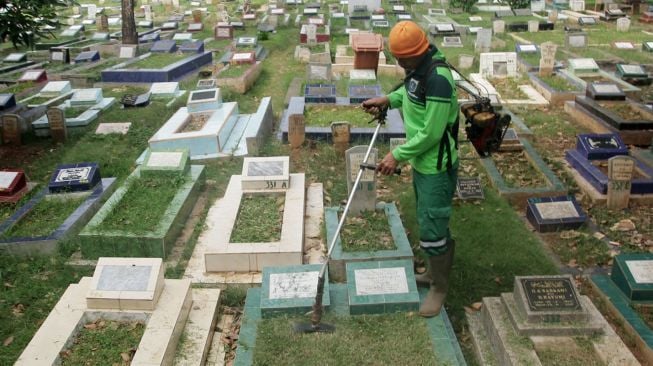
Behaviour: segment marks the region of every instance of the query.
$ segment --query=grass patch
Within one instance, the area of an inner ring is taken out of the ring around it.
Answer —
[[[36,105],[40,105],[45,103],[55,98],[56,97],[35,97],[26,102],[29,104]]]
[[[88,107],[90,106],[85,106],[83,107],[71,107],[64,109],[64,114],[65,118],[76,118],[90,108]]]
[[[112,230],[127,231],[138,233],[149,232],[156,228],[159,224],[168,206],[180,188],[186,181],[180,177],[175,179],[155,177],[141,177],[132,183],[126,193],[102,222],[102,229],[108,231]]]
[[[283,213],[285,198],[283,195],[268,194],[247,194],[242,196],[239,212],[237,216],[231,236],[230,243],[252,243],[275,242],[281,240],[281,228],[283,220]]]
[[[306,125],[314,127],[329,127],[333,121],[348,121],[352,127],[373,127],[375,126],[368,123],[371,118],[372,117],[357,106],[346,106],[324,105],[305,106]]]
[[[519,59],[520,58],[532,66],[539,66],[539,64],[541,56],[539,52],[523,52],[518,54]]]
[[[35,86],[36,85],[32,82],[19,82],[1,90],[2,93],[12,93],[17,94],[21,92],[31,88]]]
[[[567,231],[559,234],[551,234],[550,245],[553,251],[560,259],[562,263],[576,263],[579,267],[588,268],[592,266],[602,266],[607,265],[611,259],[608,248],[605,243],[597,239],[586,233],[582,232]]]
[[[563,77],[559,76],[554,73],[550,75],[546,76],[542,76],[538,75],[538,78],[543,81],[553,89],[559,91],[568,92],[572,92],[577,91],[580,89],[575,86]]]
[[[131,322],[127,323],[111,321],[105,321],[102,320],[84,325],[73,341],[73,346],[62,352],[62,366],[83,366],[124,364],[123,354],[131,357],[137,348],[145,329],[145,324],[138,322]]]
[[[541,172],[536,169],[524,151],[518,152],[504,152],[491,154],[498,170],[501,174],[508,187],[539,187],[546,186],[547,182]]]
[[[337,331],[330,334],[295,334],[291,326],[296,322],[305,322],[306,318],[294,318],[282,317],[262,320],[259,324],[253,364],[259,365],[400,365],[405,363],[408,354],[412,365],[432,365],[437,363],[425,321],[413,313],[398,313],[394,314],[337,317],[327,314],[324,318],[324,322],[336,325]]]
[[[494,78],[490,79],[491,84],[495,87],[497,91],[500,95],[502,99],[528,99],[528,96],[518,87],[521,85],[528,84],[527,82],[521,79],[507,77],[505,78]]]
[[[572,366],[604,366],[605,364],[597,355],[590,340],[585,338],[574,338],[574,343],[558,350],[549,349],[538,351],[537,354],[543,365]]]
[[[340,236],[342,244],[343,251],[349,252],[354,251],[365,251],[388,250],[396,248],[390,229],[387,217],[384,211],[378,210],[372,211],[362,211],[359,215],[347,217]]]
[[[232,64],[227,68],[223,69],[218,75],[219,78],[236,78],[240,77],[244,75],[246,71],[252,67],[253,66],[249,64],[239,65]]]
[[[637,108],[633,106],[629,103],[623,103],[599,102],[598,104],[603,108],[610,111],[614,113],[621,118],[625,120],[648,120],[649,118],[641,111]]]
[[[155,53],[146,58],[143,59],[128,66],[129,69],[161,69],[166,67],[176,62],[189,57],[188,55],[184,54],[179,55],[175,53]]]
[[[24,217],[14,226],[9,230],[4,233],[3,237],[7,238],[16,237],[36,237],[49,235],[61,225],[79,206],[86,198],[72,198],[60,199],[56,198],[54,199],[43,199]]]

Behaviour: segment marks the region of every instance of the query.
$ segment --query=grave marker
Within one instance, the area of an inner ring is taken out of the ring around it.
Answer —
[[[493,33],[496,34],[500,34],[505,32],[505,21],[501,20],[497,20],[493,21]]]
[[[555,62],[555,56],[557,49],[557,45],[552,42],[545,42],[540,45],[540,55],[541,55],[539,67],[539,75],[544,77],[549,76],[552,74]]]
[[[4,171],[0,171],[0,202],[16,202],[26,194],[28,190],[27,182],[25,174],[22,170],[18,170]]]
[[[351,194],[353,188],[356,190],[349,211],[351,215],[356,215],[362,211],[367,210],[374,211],[376,206],[376,175],[374,170],[365,169],[362,174],[358,187],[353,187],[356,178],[364,158],[367,150],[367,146],[356,146],[349,149],[345,152],[348,193]],[[371,164],[376,164],[377,160],[377,149],[373,148],[366,163]]]
[[[475,51],[482,53],[489,52],[491,48],[492,36],[492,29],[481,29],[477,32],[477,36],[475,44]]]
[[[58,165],[52,175],[48,184],[48,192],[53,193],[76,192],[92,190],[101,180],[100,169],[98,163],[79,163],[77,164],[66,164]]]
[[[96,28],[98,32],[108,32],[109,29],[108,18],[105,14],[102,14],[96,18]]]
[[[340,154],[343,154],[349,147],[351,126],[349,122],[345,121],[336,121],[332,122],[330,126],[335,150]]]
[[[289,116],[288,135],[288,140],[291,148],[294,149],[301,147],[305,140],[305,119],[303,114],[293,114]]]
[[[56,107],[52,107],[47,109],[46,113],[48,121],[48,125],[50,130],[50,134],[54,142],[60,143],[64,143],[67,138],[67,130],[66,128],[64,111],[61,109]]]
[[[2,133],[3,143],[9,145],[16,146],[20,146],[22,142],[21,139],[21,122],[22,118],[15,114],[6,114],[2,116]]]
[[[277,156],[273,157],[248,157],[243,160],[243,167],[241,181],[241,188],[244,190],[260,190],[283,189],[288,189],[290,182],[289,170],[290,160],[288,156]]]
[[[457,181],[457,194],[459,198],[464,200],[469,199],[484,199],[484,194],[481,181],[479,177],[459,177]]]
[[[571,33],[565,33],[565,47],[572,48],[582,48],[587,46],[587,42],[588,38],[586,33],[580,32],[575,32]]]
[[[623,17],[616,20],[616,27],[618,32],[628,32],[630,27],[631,22],[629,18],[625,17]]]
[[[120,46],[119,58],[124,59],[128,59],[136,57],[137,50],[137,46]]]
[[[528,31],[531,32],[538,32],[539,30],[539,21],[537,20],[529,20],[528,23]]]
[[[0,94],[0,111],[4,111],[9,110],[15,107],[16,105],[15,95],[13,94]]]
[[[549,321],[554,322],[587,320],[587,314],[582,307],[577,292],[570,276],[566,275],[558,276],[535,276],[515,277],[515,299],[518,305],[529,322],[535,323],[539,321]]]
[[[69,48],[65,47],[53,47],[51,48],[50,49],[50,61],[56,62],[67,63],[65,64],[70,63],[70,52]]]
[[[653,299],[653,254],[647,253],[628,253],[626,254],[620,254],[614,257],[614,263],[612,267],[611,279],[626,296],[629,300],[636,301],[649,301]]]
[[[120,134],[124,135],[128,133],[131,123],[128,122],[124,123],[100,123],[96,129],[95,134],[101,135],[112,134]]]
[[[623,209],[628,207],[630,195],[632,176],[635,164],[635,160],[628,156],[614,156],[608,160],[608,180],[607,205],[609,209]]]
[[[314,24],[307,24],[306,27],[307,43],[309,44],[313,44],[317,43],[317,26]]]
[[[332,76],[331,73],[331,64],[329,63],[324,64],[318,63],[309,63],[307,66],[307,81],[319,81],[323,80],[327,81],[331,81]]]
[[[579,25],[583,26],[588,25],[596,25],[596,18],[592,17],[580,17],[578,20]]]
[[[582,210],[573,196],[560,196],[556,197],[537,197],[529,198],[527,202],[527,219],[538,232],[552,232],[556,231],[577,229],[583,225],[587,219],[587,215]]]
[[[4,58],[3,62],[13,63],[17,63],[24,62],[28,59],[25,53],[11,53],[11,54]]]

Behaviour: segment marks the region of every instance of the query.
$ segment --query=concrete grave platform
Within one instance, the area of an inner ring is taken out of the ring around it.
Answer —
[[[366,251],[354,252],[347,252],[343,250],[340,238],[337,239],[333,250],[331,254],[331,259],[329,263],[329,273],[333,281],[345,281],[346,277],[346,267],[347,263],[360,262],[374,260],[388,260],[411,259],[413,258],[412,250],[398,211],[394,203],[385,203],[381,202],[377,204],[377,210],[383,210],[387,218],[392,238],[396,248],[391,250]],[[339,213],[340,209],[337,207],[327,207],[325,213],[326,235],[328,243],[331,243],[339,222]]]
[[[437,365],[449,365],[454,366],[466,364],[456,336],[445,309],[443,308],[439,316],[422,320],[426,323],[436,359],[432,362]],[[256,344],[256,335],[259,324],[264,320],[260,306],[262,290],[258,288],[252,288],[248,290],[243,316],[241,320],[241,327],[234,366],[244,366],[253,364],[253,357]],[[356,319],[356,315],[351,315],[348,303],[348,289],[346,284],[331,284],[329,292],[331,304],[326,313],[333,313],[340,317]],[[420,300],[424,298],[426,291],[419,291]],[[306,321],[310,321],[307,316]]]
[[[279,156],[277,157],[246,157],[243,161],[243,168],[241,176],[242,190],[273,189],[288,189],[290,177],[289,172],[290,160],[288,156]]]
[[[159,300],[151,310],[130,310],[111,308],[88,308],[87,303],[87,295],[93,288],[94,284],[101,283],[103,274],[107,269],[96,271],[93,277],[83,277],[78,284],[70,285],[22,353],[15,364],[28,366],[55,365],[61,362],[60,353],[72,345],[80,329],[87,323],[102,319],[117,321],[140,321],[146,323],[145,330],[131,364],[143,366],[158,365],[172,365],[180,341],[187,360],[198,360],[196,364],[202,364],[206,357],[213,333],[212,326],[217,320],[220,290],[212,289],[191,289],[189,280],[163,280],[161,262],[156,276],[160,289]],[[143,277],[133,277],[131,271],[114,272],[111,278],[121,285],[138,283]],[[128,261],[139,261],[131,257]],[[111,259],[106,259],[107,263],[113,263]],[[182,332],[187,335],[181,338]]]
[[[521,188],[509,187],[505,181],[491,158],[486,158],[480,159],[481,164],[487,172],[491,183],[499,192],[501,196],[505,197],[514,204],[521,206],[525,206],[528,198],[535,197],[558,196],[567,194],[567,190],[564,185],[551,170],[528,141],[524,139],[520,139],[529,162],[535,169],[539,171],[547,182],[546,186]]]
[[[102,82],[109,83],[143,83],[166,82],[177,80],[190,73],[212,62],[212,51],[189,56],[188,58],[176,62],[161,69],[146,69],[136,70],[123,68],[128,64],[137,62],[144,58],[148,57],[150,53],[144,55],[130,60],[130,61],[111,67],[101,72]]]
[[[141,167],[136,168],[125,181],[121,187],[113,194],[79,234],[82,254],[84,258],[91,259],[103,256],[156,257],[165,258],[183,227],[180,223],[185,221],[198,197],[200,188],[204,182],[204,165],[191,165],[189,170],[184,176],[184,182],[167,207],[160,223],[147,232],[141,233],[134,233],[127,230],[105,230],[101,227],[103,222],[122,199],[133,184],[137,184],[142,172]]]
[[[405,134],[402,117],[397,109],[389,109],[386,124],[379,130],[378,140],[383,141],[389,141],[390,138],[404,138]],[[291,97],[288,107],[283,113],[279,128],[279,137],[285,144],[288,140],[288,129],[290,116],[295,114],[304,115],[306,102],[304,97]],[[306,126],[305,131],[305,135],[307,139],[325,140],[330,141],[332,132],[330,127],[320,127]],[[376,127],[363,128],[359,127],[355,127],[350,129],[350,135],[352,140],[361,138],[366,139],[370,139]],[[350,105],[349,98],[338,98],[336,105]]]
[[[242,175],[232,175],[223,198],[216,202],[209,211],[206,222],[206,228],[201,234],[198,240],[198,245],[207,245],[205,255],[205,272],[216,272],[231,271],[242,272],[261,271],[264,267],[272,265],[297,265],[303,263],[303,225],[296,225],[303,222],[305,203],[305,174],[290,174],[290,184],[288,189],[252,190],[246,190],[242,188]],[[242,197],[245,193],[266,194],[285,194],[285,199],[280,241],[267,243],[231,243],[230,239],[237,217]]]
[[[582,209],[573,196],[561,196],[557,197],[528,198],[526,216],[528,220],[538,232],[546,232],[578,229],[586,222],[587,216]]]
[[[555,106],[561,106],[567,101],[573,101],[577,95],[583,95],[584,89],[572,79],[567,77],[565,74],[555,72],[553,73],[554,77],[561,78],[567,81],[576,88],[572,91],[563,91],[555,89],[539,77],[538,73],[529,71],[528,76],[536,90],[550,103]]]
[[[558,342],[566,337],[578,337],[592,344],[591,351],[597,361],[613,365],[635,365],[639,364],[635,357],[617,335],[588,297],[577,295],[572,278],[568,276],[532,276],[515,278],[515,289],[513,293],[505,293],[498,297],[484,297],[481,312],[466,314],[477,358],[487,365],[542,365],[538,352],[543,350],[542,344],[549,342]],[[556,353],[556,359],[565,360],[569,354],[567,347],[551,347],[546,350]]]

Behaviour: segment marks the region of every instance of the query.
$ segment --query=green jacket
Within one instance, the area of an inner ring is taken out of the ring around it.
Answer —
[[[388,95],[391,109],[401,107],[402,111],[407,141],[392,151],[393,156],[399,161],[409,161],[413,168],[423,174],[435,174],[447,170],[447,159],[451,159],[452,166],[457,161],[458,155],[455,147],[454,136],[448,133],[446,137],[450,139],[451,157],[447,153],[447,148],[443,149],[443,157],[441,169],[437,169],[437,163],[442,139],[447,125],[451,128],[459,116],[459,111],[455,85],[451,71],[448,67],[440,66],[427,78],[423,77],[427,74],[431,61],[426,57],[410,78],[406,78],[403,86]],[[434,46],[430,46],[427,52],[432,59],[445,59],[443,54]],[[426,87],[420,88],[420,80],[426,80]]]

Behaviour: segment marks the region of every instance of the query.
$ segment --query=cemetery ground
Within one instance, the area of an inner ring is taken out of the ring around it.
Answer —
[[[633,202],[627,210],[609,210],[586,199],[565,167],[564,151],[574,147],[576,135],[589,131],[573,122],[560,107],[517,107],[512,109],[533,132],[532,143],[547,165],[579,199],[593,222],[577,230],[543,234],[534,233],[525,218],[523,208],[510,203],[493,189],[486,173],[467,143],[462,142],[460,176],[480,176],[485,187],[485,199],[469,201],[455,199],[451,231],[458,242],[447,309],[468,363],[473,364],[474,356],[464,313],[477,311],[481,298],[511,291],[514,276],[571,273],[582,283],[582,275],[608,268],[617,252],[648,252],[653,243],[653,209]],[[336,335],[291,335],[291,323],[307,317],[283,317],[263,320],[259,327],[254,359],[257,364],[297,364],[306,359],[319,360],[335,356],[335,364],[355,364],[377,359],[399,364],[408,358],[427,364],[433,359],[424,320],[412,312],[391,315],[344,317],[329,315],[323,320],[339,326]],[[30,180],[46,184],[56,164],[81,161],[99,161],[104,176],[115,176],[122,182],[130,175],[149,138],[185,101],[178,100],[168,107],[165,101],[153,100],[147,108],[122,109],[116,104],[87,126],[70,130],[68,141],[54,145],[50,139],[31,137],[19,147],[0,146],[0,167],[25,169]],[[76,258],[79,248],[74,237],[61,243],[57,255],[29,258],[0,256],[0,364],[13,364],[68,285],[92,274],[92,267],[70,265],[70,258]],[[238,102],[241,112],[253,113],[262,97],[271,96],[276,121],[283,109],[285,95],[293,77],[305,74],[305,67],[292,58],[297,39],[296,29],[280,29],[261,42],[270,52],[263,65],[263,72],[253,88],[243,95],[223,89],[223,100]],[[325,205],[336,206],[346,200],[345,160],[328,142],[309,141],[298,151],[294,151],[271,136],[262,148],[262,156],[291,156],[291,172],[305,172],[308,182],[324,183]],[[225,158],[201,161],[206,165],[206,181],[197,204],[166,264],[166,278],[181,278],[204,224],[210,204],[223,195],[231,174],[240,174],[242,158]],[[402,176],[378,178],[377,187],[378,200],[397,204],[411,244],[418,243],[414,201],[409,168],[405,167]],[[600,24],[590,31],[590,47],[558,51],[558,60],[574,57],[591,57],[652,63],[653,56],[617,51],[609,47],[613,25]],[[143,219],[166,203],[165,192],[152,195],[146,188],[161,186],[161,182],[149,182],[137,198],[127,202],[115,225],[127,222],[147,226]],[[526,161],[522,153],[512,153],[495,161],[505,180],[512,186],[534,186],[542,179],[529,163],[522,169],[513,169]],[[47,229],[68,216],[68,209],[51,202],[15,229],[27,232]],[[232,285],[221,294],[221,312],[241,313],[245,304],[245,290]],[[109,324],[88,323],[84,332],[104,347],[107,339],[119,339],[119,327]],[[359,246],[372,229],[360,221],[372,222],[374,217],[352,219],[345,230]],[[98,122],[133,122],[127,135],[94,135]],[[564,32],[517,33],[518,37],[539,43],[548,39],[564,45]],[[111,357],[121,363],[121,354],[131,352],[135,342],[126,334],[126,343],[106,345]],[[134,86],[105,86],[103,95],[120,98],[125,93],[141,93],[148,89]],[[247,235],[270,235],[271,228],[243,216]],[[473,54],[473,40],[467,39],[463,48],[443,48],[443,53],[456,64],[460,53]],[[553,355],[540,354],[540,358],[551,363],[592,364],[589,354],[580,353],[575,360],[556,360]],[[15,206],[0,205],[0,219],[5,219],[39,191],[34,189]],[[82,360],[99,356],[96,351],[72,348],[68,350],[71,364],[77,356]],[[514,50],[516,39],[507,33],[496,37],[506,44],[494,50]],[[274,217],[280,213],[279,200],[259,203]],[[199,77],[192,75],[180,83],[183,90],[193,90]],[[647,41],[649,37],[633,30],[627,36],[634,42]],[[379,158],[388,153],[389,145],[379,142]],[[384,78],[381,85],[387,90],[396,80]],[[351,146],[368,144],[367,140],[351,141]],[[29,87],[27,83],[17,85],[12,92]],[[588,346],[579,341],[579,348],[586,351]],[[223,43],[211,43],[211,48],[219,48]],[[116,331],[106,336],[104,329]],[[608,318],[619,328],[618,320]]]

